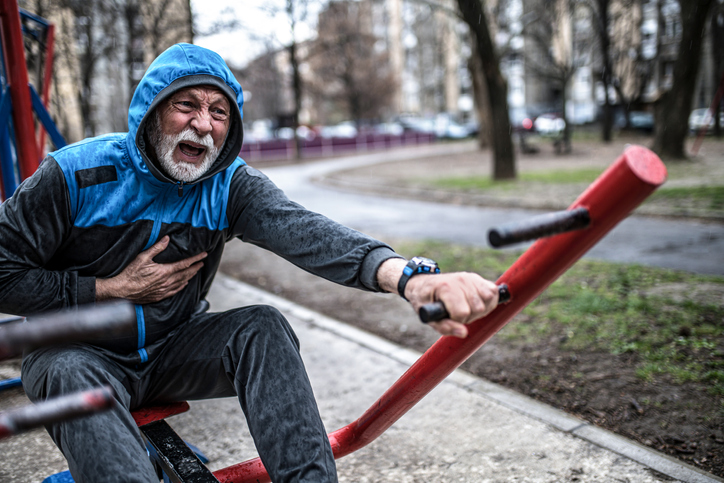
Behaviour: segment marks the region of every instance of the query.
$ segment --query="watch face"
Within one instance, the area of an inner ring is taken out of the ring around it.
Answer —
[[[421,273],[439,273],[439,268],[437,262],[431,259],[423,257],[416,256],[409,260],[417,266],[416,272]]]

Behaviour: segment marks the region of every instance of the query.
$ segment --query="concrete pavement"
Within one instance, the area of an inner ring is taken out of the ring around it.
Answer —
[[[724,481],[528,398],[457,370],[370,445],[338,461],[340,482],[563,482],[650,482],[673,481],[711,483]],[[242,305],[269,304],[278,307],[290,321],[301,342],[302,352],[326,427],[331,432],[357,419],[418,358],[419,354],[227,277],[219,274],[210,293],[211,310],[224,310]],[[169,418],[169,423],[186,440],[201,448],[211,460],[209,466],[215,470],[256,457],[255,449],[236,399],[225,399],[191,402],[191,412]],[[68,469],[66,463],[43,429],[34,431],[0,442],[0,481],[10,483],[40,482],[45,476]],[[22,394],[10,394],[11,402],[23,405]],[[4,395],[3,409],[8,409],[8,396]]]

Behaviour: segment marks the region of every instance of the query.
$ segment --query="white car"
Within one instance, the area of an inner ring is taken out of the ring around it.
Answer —
[[[714,130],[715,120],[712,113],[710,113],[709,109],[703,108],[699,109],[696,109],[690,113],[688,122],[690,131],[695,134],[700,132],[704,128],[706,128],[706,132],[710,133]],[[722,111],[719,118],[720,122],[720,126],[724,127],[724,111]]]
[[[565,128],[566,124],[562,118],[555,114],[543,114],[537,117],[534,123],[534,128],[539,134],[549,136],[556,136],[561,134]]]

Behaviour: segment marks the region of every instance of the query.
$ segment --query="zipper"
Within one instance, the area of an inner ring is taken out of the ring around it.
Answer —
[[[178,196],[181,197],[182,197],[183,193],[183,188],[184,182],[182,181],[177,181],[178,192]]]

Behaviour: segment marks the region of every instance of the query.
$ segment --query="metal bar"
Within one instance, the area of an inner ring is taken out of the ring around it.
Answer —
[[[12,111],[17,143],[17,158],[19,162],[21,180],[28,178],[38,169],[39,161],[35,137],[35,129],[32,111],[32,103],[30,98],[29,85],[18,5],[17,0],[1,0],[0,7],[0,19],[2,23],[2,42],[5,53],[6,69],[9,81],[12,100]]]
[[[83,416],[109,409],[115,404],[115,393],[109,385],[100,388],[51,399],[34,405],[25,406],[18,409],[0,413],[0,440],[29,430],[38,427]]]
[[[75,341],[85,341],[108,337],[132,331],[136,321],[135,309],[130,302],[114,302],[87,307],[79,307],[52,314],[44,314],[28,318],[24,323],[8,323],[0,325],[0,360],[12,357],[21,354],[23,350],[48,345],[65,343]]]
[[[490,245],[496,248],[558,234],[570,231],[587,228],[590,224],[590,217],[587,208],[580,207],[572,210],[567,210],[544,214],[519,222],[509,223],[489,230],[488,236]]]
[[[13,378],[7,379],[0,381],[0,392],[9,389],[22,386],[22,383],[21,378],[17,377],[19,378]]]
[[[445,319],[450,317],[444,304],[440,301],[436,301],[431,303],[421,306],[418,312],[420,320],[424,323],[429,323]],[[509,302],[511,298],[509,287],[505,284],[500,284],[498,287],[498,304],[504,304]]]
[[[442,337],[357,420],[328,435],[336,459],[340,458],[364,447],[379,436],[450,374],[554,281],[666,180],[666,168],[654,152],[639,146],[631,146],[573,203],[570,209],[585,207],[590,212],[591,226],[586,230],[575,231],[536,241],[496,282],[508,284],[513,295],[510,303],[499,306],[487,316],[468,325],[468,338]],[[255,459],[216,471],[215,476],[223,483],[269,482],[269,478],[259,460]]]
[[[134,420],[139,427],[150,423],[156,421],[164,419],[168,417],[188,411],[190,406],[187,402],[183,401],[184,402],[176,402],[157,406],[145,407],[132,411],[131,414]]]
[[[161,420],[139,427],[147,442],[151,444],[156,453],[154,459],[161,465],[162,469],[172,482],[177,483],[219,483],[211,472],[200,460],[194,452],[173,430],[165,421]]]
[[[50,136],[57,149],[64,147],[66,144],[65,140],[58,130],[43,103],[41,99],[32,85],[29,85],[33,107],[36,114],[42,125]]]
[[[50,88],[52,81],[52,74],[54,58],[54,40],[55,29],[53,24],[48,24],[45,43],[44,73],[42,83],[42,101],[46,111],[48,110],[50,94]],[[38,145],[38,152],[42,159],[45,155],[45,144],[46,130],[41,128]],[[56,144],[56,149],[62,147]],[[58,130],[53,122],[53,127]]]
[[[0,95],[0,169],[2,173],[2,195],[3,199],[9,198],[14,192],[19,184],[16,170],[15,153],[13,140],[14,136],[10,127],[11,101],[9,90],[4,90]]]

